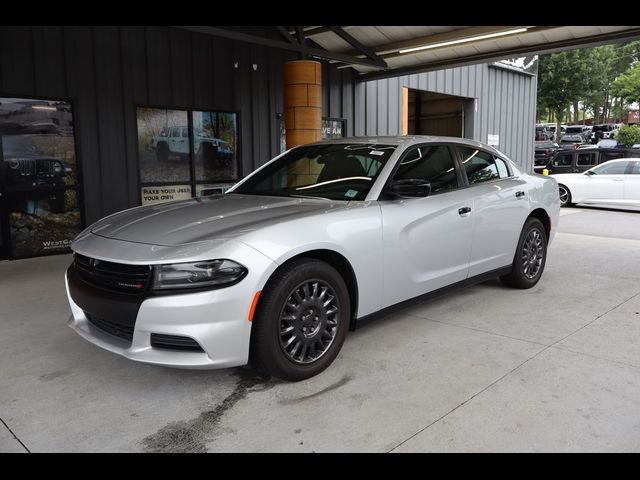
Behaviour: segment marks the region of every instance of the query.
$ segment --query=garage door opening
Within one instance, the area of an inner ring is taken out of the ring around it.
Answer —
[[[405,134],[414,135],[430,135],[472,138],[472,131],[473,99],[421,90],[404,88],[405,107],[404,112],[406,129]]]

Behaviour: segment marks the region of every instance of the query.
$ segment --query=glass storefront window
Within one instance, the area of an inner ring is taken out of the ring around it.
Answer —
[[[0,147],[2,151],[2,163],[0,171],[0,188],[2,192],[0,211],[0,231],[4,232],[4,254],[14,258],[32,256],[47,253],[68,251],[68,247],[73,238],[80,232],[82,224],[78,187],[78,173],[72,112],[70,103],[65,101],[18,98],[0,98]]]
[[[221,193],[235,183],[239,177],[238,146],[238,113],[230,112],[179,110],[137,107],[138,146],[141,192],[141,203],[145,205]]]
[[[212,182],[236,180],[238,176],[237,157],[238,134],[237,129],[237,114],[225,112],[205,112],[193,111],[192,115],[193,129],[193,147],[196,182]]]
[[[150,108],[142,107],[137,109],[138,149],[138,153],[141,183],[156,183],[189,182],[191,178],[190,157],[190,150],[188,135],[188,111]]]

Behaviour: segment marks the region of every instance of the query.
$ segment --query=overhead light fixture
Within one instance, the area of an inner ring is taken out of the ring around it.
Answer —
[[[31,108],[35,110],[39,110],[56,111],[57,109],[57,108],[52,106],[38,105],[32,105]]]
[[[399,53],[408,53],[430,49],[478,41],[493,38],[517,34],[526,32],[529,29],[526,27],[485,34],[473,36],[465,38],[441,42],[399,50]]]

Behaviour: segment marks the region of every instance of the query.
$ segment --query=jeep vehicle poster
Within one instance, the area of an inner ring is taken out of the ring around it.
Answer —
[[[81,220],[72,111],[70,103],[62,101],[16,98],[0,98],[0,144],[2,151],[1,199],[3,204],[0,210],[0,221],[8,235],[9,255],[14,258],[33,256],[41,254],[67,251],[70,243],[81,230]]]
[[[232,112],[213,112],[137,107],[138,146],[141,205],[191,198],[195,192],[197,197],[220,192],[219,183],[232,185],[238,178],[238,127],[237,114]]]
[[[238,141],[237,128],[237,114],[224,112],[203,112],[193,111],[192,115],[193,123],[193,147],[196,182],[211,182],[236,180],[238,176],[236,154]]]
[[[188,111],[180,110],[160,109],[143,107],[137,109],[138,152],[141,183],[158,183],[191,182],[190,153],[188,126]]]

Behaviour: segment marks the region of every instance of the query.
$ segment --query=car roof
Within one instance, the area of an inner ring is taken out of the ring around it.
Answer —
[[[601,163],[597,166],[611,163],[625,162],[632,161],[640,161],[640,158],[634,157],[628,157],[626,158],[622,158],[614,159],[604,162]]]
[[[426,143],[437,143],[441,142],[461,144],[473,147],[496,150],[490,146],[474,140],[457,137],[421,135],[406,135],[402,136],[370,136],[372,137],[360,136],[346,137],[335,139],[325,139],[315,144],[338,143],[360,143],[365,144],[369,143],[408,146],[415,144]]]

